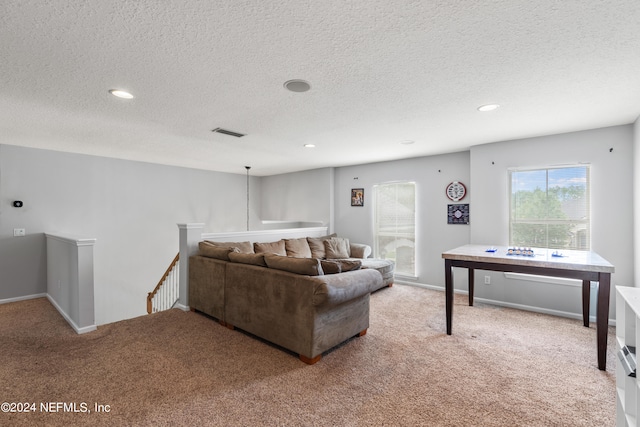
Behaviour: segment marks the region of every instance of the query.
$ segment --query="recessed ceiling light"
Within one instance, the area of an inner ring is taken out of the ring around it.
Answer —
[[[115,96],[119,98],[126,99],[131,99],[135,97],[130,93],[122,90],[120,90],[116,89],[112,89],[108,92]]]
[[[478,107],[478,111],[485,112],[493,111],[499,108],[501,106],[498,104],[488,104]]]
[[[410,145],[415,143],[415,141],[411,140],[404,140],[399,142],[401,143],[399,144],[406,145]]]
[[[295,92],[304,92],[308,91],[311,87],[309,83],[303,80],[298,79],[294,79],[288,81],[284,83],[284,87],[290,91]]]
[[[307,148],[314,148],[316,147],[315,144],[304,144],[304,147]]]

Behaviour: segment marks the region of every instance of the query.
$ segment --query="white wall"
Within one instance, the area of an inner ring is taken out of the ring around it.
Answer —
[[[146,314],[146,294],[153,289],[178,250],[178,223],[203,222],[207,232],[246,230],[246,175],[221,173],[4,145],[0,145],[0,301],[46,292],[46,256],[44,232],[59,233],[97,239],[94,249],[96,324],[102,324]],[[251,196],[251,227],[259,226],[260,193]],[[13,228],[26,228],[27,237],[13,237]],[[12,200],[23,200],[24,208],[12,208]],[[251,177],[251,188],[258,188],[260,179]]]
[[[469,242],[470,225],[447,225],[447,205],[452,203],[445,194],[446,186],[453,181],[460,181],[466,185],[468,194],[473,194],[474,189],[469,177],[469,151],[450,154],[346,167],[337,168],[335,182],[335,230],[340,236],[344,236],[355,242],[364,243],[373,246],[373,228],[372,187],[376,184],[397,181],[415,181],[417,194],[416,209],[417,218],[416,231],[418,238],[416,250],[416,269],[419,283],[444,286],[444,263],[441,257],[442,252]],[[365,188],[365,199],[363,207],[351,207],[351,188]],[[470,220],[473,225],[474,219],[474,207],[470,205]],[[469,196],[457,203],[469,203]]]
[[[640,116],[635,122],[633,126],[633,198],[634,202],[633,206],[634,218],[634,265],[640,266]],[[634,272],[634,280],[633,285],[636,287],[640,287],[640,268],[636,268]]]
[[[471,244],[508,245],[508,196],[507,169],[513,167],[541,167],[582,162],[591,164],[591,241],[592,249],[613,264],[616,270],[612,277],[613,285],[632,286],[634,282],[633,249],[633,193],[629,186],[633,181],[633,129],[631,125],[627,125],[586,131],[475,146],[471,150],[472,211]],[[581,313],[580,287],[568,288],[557,285],[547,286],[543,284],[518,280],[506,280],[503,273],[477,272],[491,277],[491,285],[485,285],[483,280],[476,279],[476,296],[483,298],[539,307],[570,313]],[[610,318],[615,318],[615,310],[611,310]],[[611,298],[613,307],[616,298]]]
[[[279,175],[275,175],[261,178],[260,191],[263,196],[260,214],[261,220],[295,221],[320,222],[324,225],[333,225],[333,180],[334,175],[333,168],[318,169]]]

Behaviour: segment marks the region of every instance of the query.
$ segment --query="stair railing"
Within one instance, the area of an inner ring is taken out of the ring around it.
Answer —
[[[170,309],[175,305],[179,298],[179,252],[171,263],[153,291],[148,293],[147,300],[147,310],[148,314]]]

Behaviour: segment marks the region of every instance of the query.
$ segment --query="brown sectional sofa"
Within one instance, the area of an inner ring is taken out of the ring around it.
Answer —
[[[393,283],[393,264],[384,260],[370,260],[369,264],[378,268],[360,268],[367,260],[351,258],[355,255],[367,255],[371,252],[366,245],[350,245],[350,256],[344,259],[334,258],[331,249],[321,258],[287,256],[286,243],[302,243],[300,238],[295,242],[283,242],[251,245],[247,242],[200,242],[200,253],[189,258],[189,304],[190,308],[217,318],[224,325],[238,328],[299,354],[301,360],[310,364],[317,362],[324,352],[356,335],[364,335],[369,325],[369,298],[371,292]],[[255,254],[255,249],[268,251]],[[279,251],[284,243],[285,251]]]

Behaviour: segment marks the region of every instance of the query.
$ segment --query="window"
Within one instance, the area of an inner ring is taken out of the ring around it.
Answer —
[[[397,274],[415,277],[415,186],[415,182],[399,182],[377,185],[373,187],[374,201],[374,253],[376,257],[395,261]]]
[[[511,246],[585,250],[590,250],[590,235],[589,166],[576,166],[529,170],[509,170],[510,190],[510,233],[509,242]]]

